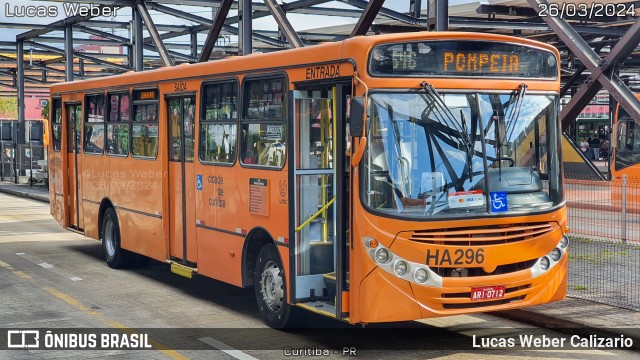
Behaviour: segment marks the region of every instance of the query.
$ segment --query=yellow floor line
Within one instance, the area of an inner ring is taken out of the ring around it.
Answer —
[[[25,280],[33,280],[33,278],[29,275],[21,271],[13,271],[14,274],[20,277]]]
[[[0,267],[6,268],[10,268],[11,266],[11,265],[7,263],[0,260]]]
[[[106,324],[114,328],[120,329],[124,332],[129,334],[136,333],[135,329],[129,327],[110,318],[103,314],[91,309],[75,298],[56,289],[51,287],[43,287],[43,289],[58,298],[66,302],[73,307],[99,319]],[[170,350],[167,346],[152,339],[149,339],[150,344],[160,352],[176,360],[187,360],[188,358],[174,350]]]

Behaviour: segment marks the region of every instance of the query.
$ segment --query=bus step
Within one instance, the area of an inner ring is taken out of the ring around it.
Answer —
[[[303,308],[321,315],[327,316],[332,318],[336,318],[335,311],[336,313],[335,307],[331,304],[327,302],[323,301],[314,301],[312,302],[299,303],[295,305],[302,308]]]
[[[171,272],[172,272],[178,275],[191,279],[193,276],[193,274],[197,273],[197,269],[186,266],[170,260],[166,262],[170,264],[171,268]]]

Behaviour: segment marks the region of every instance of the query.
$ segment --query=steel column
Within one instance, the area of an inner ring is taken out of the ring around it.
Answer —
[[[421,17],[422,4],[422,0],[410,0],[410,8],[409,13],[414,17],[418,19]]]
[[[65,44],[64,48],[65,62],[65,81],[73,81],[73,32],[72,25],[67,25],[65,28]]]
[[[79,69],[79,76],[80,78],[84,78],[85,74],[84,67],[84,59],[80,58],[79,61],[78,65]]]
[[[302,42],[286,17],[286,15],[279,5],[273,0],[264,0],[265,3],[273,17],[278,25],[278,28],[283,32],[285,37],[290,45],[294,48],[299,48],[304,46]]]
[[[43,68],[42,71],[42,80],[45,84],[47,81],[47,70]]]
[[[158,31],[155,26],[151,17],[145,5],[144,1],[139,0],[136,5],[137,12],[140,16],[146,25],[147,29],[151,36],[159,54],[165,66],[173,66],[174,63],[166,48]]]
[[[240,18],[239,27],[239,48],[238,50],[240,55],[247,55],[252,53],[252,4],[251,0],[239,0],[239,14]]]
[[[379,12],[382,7],[384,0],[370,0],[367,4],[363,11],[363,12],[351,33],[351,36],[366,35],[370,28],[376,16]]]
[[[208,34],[197,62],[203,62],[208,61],[209,58],[222,29],[227,16],[233,2],[232,0],[223,0],[220,5],[220,7],[213,22],[212,26]]]
[[[24,87],[25,89],[24,59],[24,42],[21,40],[16,42],[17,58],[17,68],[16,81],[18,96],[18,120],[20,128],[24,128],[25,116]],[[19,139],[19,143],[22,143],[22,139]],[[16,155],[17,153],[17,147],[16,149]]]
[[[135,71],[144,71],[143,46],[143,31],[142,18],[139,13],[136,7],[132,7],[133,21],[133,35],[134,55],[135,59],[134,63],[134,67]]]
[[[448,0],[435,0],[436,4],[436,18],[435,31],[448,31],[449,29],[448,3]]]
[[[190,35],[190,49],[191,57],[196,58],[197,58],[198,54],[198,33],[196,32],[190,32],[189,37]]]

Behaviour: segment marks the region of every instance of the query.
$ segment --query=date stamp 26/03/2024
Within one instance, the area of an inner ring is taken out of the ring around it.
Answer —
[[[558,3],[538,4],[538,16],[543,17],[547,17],[574,18],[578,17],[596,21],[599,19],[615,17],[631,17],[636,16],[636,8],[635,3],[591,3],[581,3],[562,2]]]

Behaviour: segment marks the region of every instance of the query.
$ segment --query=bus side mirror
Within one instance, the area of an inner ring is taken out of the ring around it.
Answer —
[[[350,127],[351,135],[355,137],[359,137],[363,136],[364,126],[365,128],[365,106],[366,106],[364,97],[359,97],[357,96],[352,98],[350,105]]]

